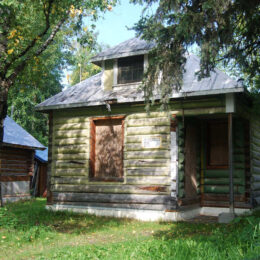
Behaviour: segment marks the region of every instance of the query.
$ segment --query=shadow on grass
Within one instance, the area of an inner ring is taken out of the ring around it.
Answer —
[[[175,222],[177,223],[170,224],[168,230],[158,231],[154,234],[154,237],[158,238],[171,239],[187,238],[188,237],[201,236],[203,235],[208,236],[212,234],[216,229],[220,227],[220,225],[219,224],[215,224],[209,223],[211,224],[205,223],[207,224],[201,223],[197,223],[179,222]],[[161,225],[165,225],[165,223],[161,223]]]
[[[257,214],[250,216],[237,218],[231,224],[217,224],[209,223],[211,224],[195,223],[179,222],[171,224],[167,230],[155,232],[153,236],[160,243],[175,245],[174,251],[178,249],[178,245],[180,245],[180,254],[188,250],[191,254],[185,259],[255,259],[259,259],[260,252],[259,248],[260,242],[260,220]],[[172,251],[174,246],[169,246]]]
[[[56,212],[50,211],[45,209],[46,201],[45,199],[34,199],[29,201],[7,204],[5,208],[0,209],[0,228],[5,229],[26,230],[37,227],[45,228],[46,230],[50,230],[63,233],[75,233],[75,234],[95,232],[101,230],[106,229],[109,227],[118,227],[123,224],[131,222],[131,220],[123,219],[118,219],[106,217],[99,217],[92,215],[69,212]]]
[[[231,249],[235,251],[240,250],[245,254],[251,250],[254,252],[259,252],[255,248],[259,248],[260,242],[260,211],[259,211],[250,216],[237,217],[233,222],[229,224],[207,223],[195,223],[179,222],[171,224],[167,230],[155,232],[153,236],[158,240],[171,241],[190,241],[190,243],[202,246],[206,245],[217,252],[226,252],[227,257]]]
[[[169,240],[183,238],[195,238],[199,237],[201,238],[205,237],[206,241],[210,237],[216,237],[218,236],[223,238],[236,235],[242,240],[247,240],[250,235],[259,234],[260,228],[260,210],[256,210],[250,215],[243,215],[239,217],[236,217],[234,221],[228,224],[211,223],[195,222],[182,222],[182,221],[169,224],[170,223],[164,222],[160,222],[160,225],[168,225],[167,230],[161,230],[154,233],[154,238],[164,238],[165,240]]]

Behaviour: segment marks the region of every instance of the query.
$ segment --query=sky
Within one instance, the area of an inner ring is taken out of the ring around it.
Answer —
[[[144,6],[140,5],[136,5],[129,3],[129,0],[119,0],[120,2],[110,11],[106,11],[98,20],[95,24],[96,26],[95,32],[99,33],[98,34],[97,39],[99,44],[106,46],[112,47],[122,42],[131,38],[135,37],[135,31],[127,29],[127,27],[130,28],[136,23],[138,22],[141,16],[142,12]],[[64,76],[62,79],[62,85],[66,88],[68,84],[66,76],[70,71],[66,69],[64,71]],[[85,25],[88,26],[87,21],[85,21]],[[154,9],[150,9],[149,14]]]
[[[141,16],[143,6],[138,5],[130,4],[128,0],[121,0],[121,2],[114,7],[113,7],[112,11],[107,11],[103,16],[103,18],[100,18],[96,24],[96,30],[99,34],[98,35],[98,42],[107,45],[111,47],[120,43],[135,36],[135,30],[128,30],[127,27],[131,27],[138,21]]]

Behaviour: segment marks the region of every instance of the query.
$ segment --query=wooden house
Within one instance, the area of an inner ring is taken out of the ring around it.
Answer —
[[[48,195],[49,207],[53,209],[85,211],[96,214],[123,217],[131,217],[146,220],[175,220],[200,214],[217,215],[234,206],[237,214],[251,209],[260,204],[260,116],[251,112],[252,106],[249,95],[242,85],[229,77],[218,69],[207,78],[198,81],[195,73],[199,68],[199,58],[192,54],[187,56],[183,85],[180,91],[172,93],[168,112],[160,112],[156,104],[148,115],[145,111],[143,93],[138,89],[149,60],[149,50],[154,46],[142,40],[135,38],[124,42],[99,54],[92,59],[93,63],[102,67],[102,72],[68,88],[38,105],[37,110],[49,114],[49,184],[50,190]]]
[[[4,202],[9,201],[17,201],[17,200],[30,198],[30,179],[33,174],[34,170],[34,155],[36,149],[45,149],[45,147],[26,131],[13,120],[7,116],[4,121],[4,132],[3,145],[0,151],[0,181],[3,200]]]

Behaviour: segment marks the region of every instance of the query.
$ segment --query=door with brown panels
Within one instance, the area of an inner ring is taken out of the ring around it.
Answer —
[[[197,182],[196,177],[198,169],[197,168],[197,162],[198,152],[197,148],[199,140],[199,136],[200,132],[198,127],[194,122],[190,122],[186,124],[185,153],[185,197],[190,199],[193,198],[195,199],[197,196]]]
[[[92,120],[91,143],[91,174],[90,176],[92,180],[103,181],[123,181],[123,156],[124,128],[124,123],[123,118],[111,118],[100,118]]]

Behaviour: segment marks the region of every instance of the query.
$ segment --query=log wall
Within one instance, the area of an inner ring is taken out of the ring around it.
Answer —
[[[250,149],[251,155],[251,171],[252,175],[251,182],[251,190],[252,202],[254,206],[259,206],[260,204],[260,119],[259,115],[251,118],[250,131],[251,129],[251,145]]]
[[[180,124],[178,127],[178,144],[181,148],[178,153],[179,163],[179,174],[175,179],[171,179],[170,170],[171,154],[170,156],[171,138],[170,134],[171,114],[182,115],[197,115],[212,113],[219,113],[224,111],[224,104],[222,99],[214,98],[193,101],[174,102],[171,106],[172,112],[169,113],[152,111],[148,114],[143,112],[144,108],[138,104],[126,105],[111,105],[112,112],[110,115],[104,106],[92,108],[88,108],[53,111],[52,158],[51,189],[53,196],[53,203],[108,207],[118,207],[166,210],[171,210],[176,208],[176,195],[180,197],[184,196],[184,149],[184,125]],[[91,136],[90,135],[90,122],[92,117],[106,117],[112,115],[116,116],[121,115],[125,115],[124,130],[124,182],[106,182],[90,181],[89,176],[89,165]],[[145,148],[143,145],[143,139],[147,137],[159,137],[161,141],[161,146],[154,148]]]
[[[250,201],[249,195],[250,193],[250,178],[249,155],[250,157],[248,146],[249,148],[249,134],[248,121],[240,118],[234,118],[233,135],[233,159],[234,171],[233,175],[235,200],[235,206],[242,207],[249,207]],[[228,206],[229,196],[229,169],[207,169],[206,164],[206,146],[204,143],[204,151],[202,160],[204,163],[202,186],[203,184],[202,205],[205,206]],[[205,141],[205,135],[204,138]]]
[[[138,208],[165,209],[170,209],[175,208],[176,204],[170,195],[171,184],[170,175],[170,117],[165,113],[158,113],[152,112],[149,116],[145,113],[134,113],[126,116],[124,127],[124,182],[98,182],[90,181],[89,176],[89,161],[91,137],[90,134],[90,116],[77,115],[77,111],[75,115],[63,114],[54,114],[53,121],[52,175],[51,179],[53,198],[53,203],[63,203],[99,206],[116,206]],[[147,137],[161,137],[161,146],[155,149],[150,149],[142,147],[142,138]]]
[[[2,147],[0,153],[0,159],[1,163],[0,174],[2,189],[3,198],[7,200],[12,200],[26,197],[30,196],[29,185],[30,181],[30,177],[33,173],[34,167],[34,151],[32,150],[22,149],[14,147]]]
[[[178,191],[177,189],[178,198],[183,198],[185,195],[184,185],[185,175],[185,169],[184,171],[185,163],[185,152],[184,154],[185,144],[184,142],[185,138],[185,131],[184,124],[180,119],[178,122],[178,131],[177,129],[178,137],[178,178],[178,182],[177,180],[178,186]]]

